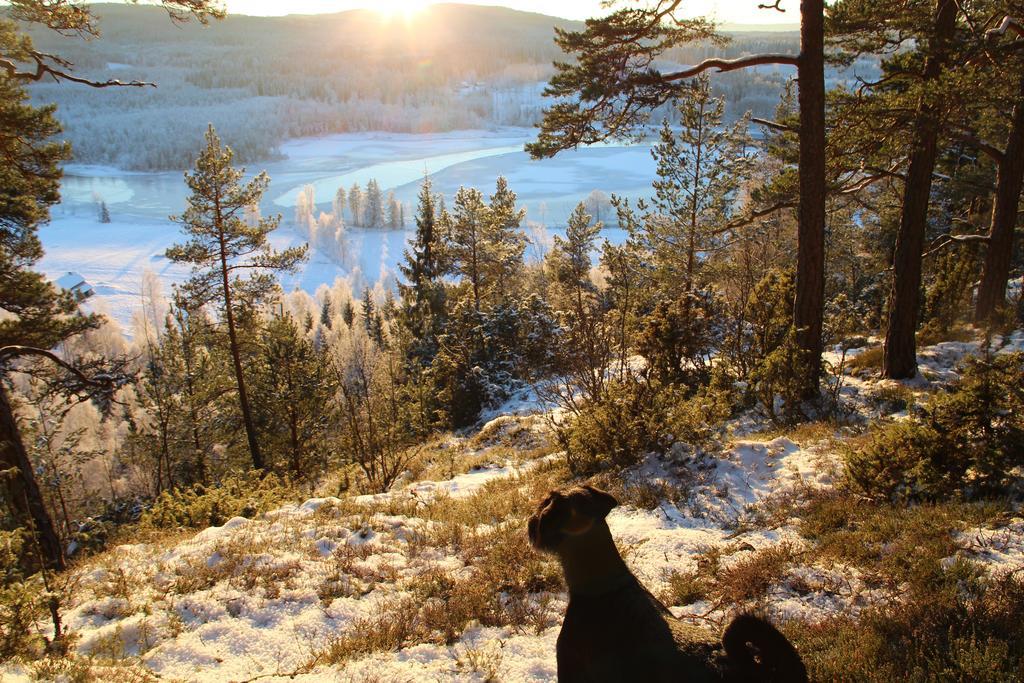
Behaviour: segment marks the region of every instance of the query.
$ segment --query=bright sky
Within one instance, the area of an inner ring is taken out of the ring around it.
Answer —
[[[230,13],[262,15],[305,14],[335,12],[356,8],[376,9],[394,15],[411,14],[438,0],[225,0]],[[771,23],[793,24],[798,22],[799,0],[783,0],[782,5],[787,10],[784,14],[774,10],[759,10],[758,5],[766,0],[685,0],[683,4],[685,14],[692,16],[708,16],[724,23],[766,24]],[[601,0],[456,0],[473,4],[502,5],[516,9],[575,19],[581,19],[606,13],[601,7]]]

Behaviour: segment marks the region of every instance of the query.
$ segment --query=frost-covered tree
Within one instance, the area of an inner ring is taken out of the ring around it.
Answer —
[[[365,195],[365,227],[374,228],[384,227],[385,223],[385,208],[384,201],[381,189],[377,180],[371,178],[367,183]]]
[[[213,304],[226,327],[239,404],[253,466],[258,471],[265,467],[246,387],[237,320],[243,309],[258,304],[278,288],[274,275],[280,272],[293,272],[306,257],[307,247],[296,247],[277,252],[268,245],[267,236],[279,225],[280,217],[263,218],[255,227],[247,226],[241,217],[245,207],[258,202],[271,182],[266,173],[261,173],[244,185],[239,184],[245,171],[233,168],[231,149],[223,145],[211,125],[206,134],[206,146],[199,155],[193,171],[186,174],[185,180],[191,192],[185,213],[171,219],[182,225],[190,240],[167,249],[167,258],[176,263],[186,263],[192,266],[191,278],[180,288],[182,293],[195,307]]]
[[[403,219],[401,213],[401,207],[399,203],[396,199],[393,190],[387,195],[387,221],[389,229],[397,229],[402,227]]]
[[[347,204],[347,195],[344,187],[339,187],[335,194],[332,206],[333,213],[337,221],[340,225],[344,225],[344,214]]]
[[[613,208],[611,201],[607,194],[600,190],[594,189],[587,197],[584,202],[587,213],[592,216],[595,221],[599,222],[603,222],[606,214],[611,212]]]
[[[295,212],[295,221],[298,232],[312,242],[316,240],[317,222],[315,218],[316,209],[315,198],[315,188],[311,185],[306,185],[299,192],[296,199]]]
[[[364,226],[364,199],[362,189],[357,183],[354,182],[348,193],[348,203],[351,215],[352,224],[356,226]]]

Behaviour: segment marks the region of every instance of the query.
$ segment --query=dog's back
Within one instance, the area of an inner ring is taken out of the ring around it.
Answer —
[[[664,606],[631,576],[629,581],[611,591],[598,596],[571,595],[557,646],[559,682],[595,683],[633,681],[650,681],[654,683],[685,681],[699,682],[720,680],[719,674],[707,664],[714,661],[722,648],[717,642],[710,640],[702,630],[687,626],[674,619]]]

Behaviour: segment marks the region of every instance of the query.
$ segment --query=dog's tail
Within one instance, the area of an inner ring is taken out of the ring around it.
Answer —
[[[806,683],[808,678],[805,666],[793,645],[782,633],[766,620],[751,614],[741,614],[732,621],[723,634],[722,641],[732,675],[735,680],[760,681],[775,683]]]

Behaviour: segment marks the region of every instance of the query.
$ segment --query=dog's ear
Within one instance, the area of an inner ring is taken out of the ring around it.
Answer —
[[[614,508],[618,506],[618,501],[610,494],[591,485],[585,485],[580,488],[587,493],[580,497],[577,504],[579,512],[595,519],[604,519],[610,512]]]

